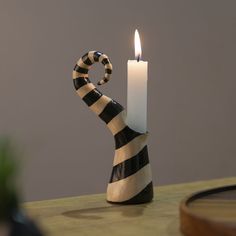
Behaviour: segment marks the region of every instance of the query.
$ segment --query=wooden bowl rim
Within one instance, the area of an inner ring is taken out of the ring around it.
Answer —
[[[236,226],[230,223],[218,221],[214,219],[213,220],[200,214],[194,213],[192,212],[188,206],[188,204],[192,202],[197,199],[199,199],[202,197],[212,194],[231,190],[236,190],[236,185],[225,185],[227,186],[223,186],[210,189],[202,190],[195,193],[191,194],[183,199],[180,204],[179,211],[180,209],[180,220],[182,224],[182,217],[183,218],[187,216],[190,217],[192,221],[195,221],[198,225],[201,221],[204,224],[208,224],[212,226],[218,226],[223,229],[224,228],[229,229],[236,232]],[[181,223],[180,227],[182,232],[185,233],[185,229]]]

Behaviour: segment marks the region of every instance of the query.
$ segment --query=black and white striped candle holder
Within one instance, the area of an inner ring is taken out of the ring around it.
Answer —
[[[130,204],[137,204],[149,202],[153,199],[153,188],[151,171],[148,154],[147,143],[148,133],[140,133],[130,128],[126,123],[126,113],[123,107],[119,103],[104,95],[100,92],[88,78],[88,73],[91,66],[96,62],[101,62],[105,67],[105,75],[103,79],[98,82],[98,85],[104,84],[110,80],[112,72],[112,65],[108,57],[103,53],[96,51],[90,51],[80,58],[73,70],[73,81],[77,93],[88,106],[94,112],[104,121],[114,137],[115,141],[115,153],[111,177],[107,189],[107,201],[111,203]]]

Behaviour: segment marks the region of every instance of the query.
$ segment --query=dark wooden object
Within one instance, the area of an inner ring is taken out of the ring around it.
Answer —
[[[231,185],[212,189],[200,192],[193,195],[182,201],[180,208],[180,213],[181,231],[187,236],[236,236],[236,185]]]

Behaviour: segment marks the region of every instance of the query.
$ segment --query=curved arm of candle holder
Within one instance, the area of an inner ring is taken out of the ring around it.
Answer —
[[[114,137],[115,141],[115,155],[111,177],[107,189],[107,201],[112,203],[129,204],[136,204],[150,202],[153,197],[153,188],[151,172],[149,161],[147,145],[147,133],[139,133],[129,127],[126,123],[126,114],[124,108],[119,103],[104,95],[100,92],[88,78],[88,72],[92,64],[99,61],[105,66],[105,76],[98,84],[104,84],[111,78],[112,70],[112,66],[109,59],[105,54],[95,51],[90,51],[81,58],[79,60],[74,68],[73,75],[73,81],[77,93],[88,106],[94,112],[104,121]]]

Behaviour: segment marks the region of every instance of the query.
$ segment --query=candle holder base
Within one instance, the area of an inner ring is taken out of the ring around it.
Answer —
[[[152,182],[146,186],[144,190],[143,190],[138,194],[134,197],[132,199],[121,202],[115,202],[107,200],[108,203],[112,204],[125,205],[129,205],[142,204],[150,202],[153,200],[153,186]]]
[[[126,125],[125,119],[125,115],[119,117],[119,122],[124,128],[120,131],[114,135],[115,141],[115,146],[116,146],[112,172],[111,176],[110,181],[107,188],[107,201],[111,203],[126,204],[139,204],[149,202],[153,199],[153,188],[151,170],[149,160],[147,144],[148,133],[140,133],[135,131]],[[121,126],[117,125],[116,127],[119,131],[120,127]],[[113,123],[113,128],[115,125]]]

